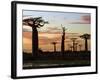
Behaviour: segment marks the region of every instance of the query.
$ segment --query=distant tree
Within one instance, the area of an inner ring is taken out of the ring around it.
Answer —
[[[56,52],[56,46],[57,42],[52,42],[52,43],[54,47],[54,52]]]
[[[71,48],[71,44],[67,44],[68,51],[71,50],[69,51],[73,50]],[[67,42],[67,41],[66,40],[66,42]]]
[[[37,28],[43,27],[44,25],[48,23],[48,22],[43,20],[42,17],[37,17],[33,18],[28,18],[23,20],[23,24],[26,25],[27,25],[31,27],[32,27],[32,53],[33,57],[37,57],[38,53],[38,33]]]
[[[71,51],[73,51],[73,46],[70,46]]]
[[[71,38],[71,39],[73,43],[73,51],[75,51],[75,47],[76,39],[78,38]]]
[[[79,50],[81,51],[82,46],[83,45],[79,44]]]
[[[78,43],[73,44],[75,45],[75,51],[77,51],[77,47]]]
[[[85,51],[88,51],[88,39],[90,39],[90,34],[84,34],[80,36],[81,38],[85,40]]]

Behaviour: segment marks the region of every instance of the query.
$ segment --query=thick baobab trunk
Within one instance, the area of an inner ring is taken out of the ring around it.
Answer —
[[[88,48],[87,39],[85,39],[85,51],[88,51]]]
[[[34,28],[33,26],[32,31],[32,54],[35,59],[38,55],[38,32],[35,26]]]
[[[63,55],[64,53],[64,48],[65,48],[64,44],[64,40],[65,34],[63,34],[62,37],[61,47],[61,51]]]

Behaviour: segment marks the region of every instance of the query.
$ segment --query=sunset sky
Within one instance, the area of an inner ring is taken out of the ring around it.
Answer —
[[[44,51],[53,51],[53,45],[51,43],[54,41],[58,42],[57,43],[57,51],[60,51],[61,47],[61,40],[62,30],[62,26],[66,28],[65,41],[65,50],[68,50],[69,45],[72,45],[72,40],[71,42],[70,38],[75,37],[77,38],[77,42],[82,45],[82,49],[84,50],[84,40],[82,40],[82,39],[77,36],[79,36],[85,33],[86,33],[90,34],[91,32],[90,33],[91,25],[91,14],[87,13],[79,13],[63,12],[54,12],[38,11],[32,11],[24,10],[23,13],[23,19],[27,17],[42,17],[44,20],[49,22],[49,24],[47,24],[40,28],[38,28],[39,36],[39,48],[43,50]],[[23,51],[28,52],[32,52],[32,44],[31,46],[32,42],[32,30],[30,26],[27,26],[23,25]],[[90,50],[90,39],[88,42],[89,46],[88,47]],[[79,51],[79,46],[78,49]]]

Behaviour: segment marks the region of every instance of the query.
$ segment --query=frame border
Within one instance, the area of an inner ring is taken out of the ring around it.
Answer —
[[[47,3],[37,2],[28,2],[24,1],[26,2],[22,1],[12,1],[11,4],[11,78],[16,79],[31,78],[47,77],[61,76],[76,75],[80,75],[93,74],[97,74],[98,72],[98,51],[97,53],[98,50],[98,46],[97,48],[98,44],[98,7],[96,6],[80,5],[66,4],[51,3]],[[16,63],[17,55],[16,53],[17,49],[16,51],[17,45],[16,46],[17,42],[16,38],[17,34],[17,30],[16,32],[17,25],[16,22],[17,10],[17,6],[16,8],[17,4],[27,4],[42,5],[57,6],[65,7],[63,6],[68,7],[66,6],[70,7],[74,7],[87,8],[94,8],[96,11],[96,38],[95,36],[96,40],[96,71],[94,72],[90,72],[76,73],[62,74],[58,74],[44,75],[30,76],[25,76],[17,77],[17,69],[16,68],[17,64],[16,66],[17,61]]]

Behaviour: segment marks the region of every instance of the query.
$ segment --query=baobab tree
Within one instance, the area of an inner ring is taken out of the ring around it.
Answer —
[[[84,34],[80,36],[81,38],[85,40],[85,51],[88,51],[88,39],[90,39],[90,34]]]
[[[73,43],[73,51],[75,51],[75,47],[76,39],[78,38],[71,38],[71,39]]]
[[[38,46],[38,33],[37,28],[43,27],[44,25],[48,23],[48,22],[43,20],[42,17],[36,17],[34,18],[30,17],[32,18],[23,19],[23,25],[27,25],[31,27],[32,27],[32,54],[35,59],[38,55],[38,49],[39,51]]]
[[[82,45],[83,44],[79,44],[79,49],[81,52]]]
[[[71,51],[73,51],[73,46],[70,46]]]
[[[70,50],[71,42],[71,41],[66,39],[65,42],[66,46],[65,44],[66,50]],[[67,38],[68,38],[68,37],[67,36]]]
[[[61,50],[62,54],[64,54],[65,44],[64,46],[65,42],[64,43],[65,39],[65,32],[66,28],[64,27],[62,27],[62,32],[63,30],[62,35],[61,46]],[[62,26],[62,25],[61,24],[61,26]]]
[[[67,44],[68,48],[68,51],[72,51],[72,45],[71,44]]]
[[[77,42],[73,45],[75,45],[75,51],[77,51],[77,47],[78,43]]]
[[[70,49],[71,44],[67,44],[67,48],[69,49],[65,49],[69,51]],[[66,42],[67,42],[67,41],[66,40]]]
[[[54,48],[54,52],[56,52],[56,46],[57,42],[53,42],[50,44],[53,44]]]

